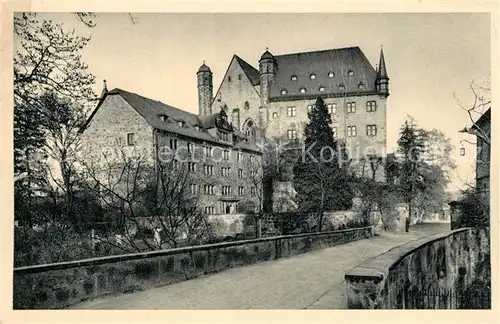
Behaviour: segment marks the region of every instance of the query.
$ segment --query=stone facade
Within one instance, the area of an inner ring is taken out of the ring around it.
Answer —
[[[274,56],[267,49],[259,61],[259,69],[254,68],[236,55],[232,59],[213,101],[212,111],[224,107],[232,117],[232,123],[246,134],[250,126],[260,128],[256,133],[268,139],[275,138],[282,139],[303,138],[303,130],[308,121],[308,112],[318,97],[322,97],[327,105],[332,105],[332,127],[337,138],[346,144],[349,156],[352,160],[352,171],[361,176],[371,177],[371,172],[362,158],[369,154],[376,154],[382,157],[386,156],[387,131],[386,127],[387,115],[388,79],[384,56],[382,51],[379,64],[381,68],[375,71],[358,47],[342,49]],[[299,84],[307,84],[311,87],[322,88],[321,92],[309,88],[307,93],[298,90]],[[381,167],[376,170],[376,181],[385,180],[385,171]],[[340,74],[330,78],[318,75],[328,73],[328,69]],[[309,81],[309,73],[318,73],[317,83]],[[291,84],[285,85],[286,79],[293,78],[297,80],[295,85]],[[332,82],[345,83],[345,91],[339,88]],[[277,90],[282,88],[288,90],[280,96]],[[337,54],[328,57],[323,54],[330,51]],[[295,61],[290,61],[289,57],[298,57]],[[351,111],[351,106],[355,104],[355,111]],[[360,82],[354,84],[354,78]],[[293,106],[293,114],[289,111]]]
[[[261,155],[260,149],[238,131],[234,131],[223,113],[200,117],[147,98],[118,89],[106,93],[89,119],[83,132],[83,158],[87,165],[96,164],[105,168],[102,157],[104,152],[111,152],[119,158],[122,151],[128,156],[142,154],[152,163],[158,162],[165,152],[169,154],[166,158],[176,160],[180,167],[189,169],[192,184],[191,194],[196,194],[203,209],[210,214],[232,214],[237,213],[239,202],[252,203],[258,209],[261,199]],[[107,175],[104,169],[100,176],[103,182]]]
[[[231,268],[270,260],[274,260],[371,237],[373,236],[373,228],[368,227],[334,232],[312,233],[206,245],[151,252],[107,257],[14,269],[13,309],[55,309],[64,308],[87,299],[113,294],[120,294],[162,286]]]
[[[491,144],[489,144],[481,137],[487,136],[491,142],[491,111],[490,109],[478,119],[475,124],[482,136],[477,136],[476,139],[477,143],[476,148],[476,189],[483,204],[486,206],[490,206],[490,178]]]
[[[345,275],[347,288],[348,308],[353,309],[397,309],[424,308],[428,309],[441,308],[455,308],[457,304],[450,298],[467,289],[472,282],[483,279],[487,276],[489,266],[488,262],[489,248],[489,234],[487,230],[481,230],[466,228],[424,238],[404,244],[361,264]],[[437,299],[438,294],[443,297]]]

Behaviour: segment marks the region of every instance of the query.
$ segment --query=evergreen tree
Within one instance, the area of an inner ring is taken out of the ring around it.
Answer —
[[[323,223],[323,212],[331,210],[341,210],[351,208],[353,194],[349,184],[349,177],[342,165],[343,159],[339,159],[339,151],[330,126],[332,122],[331,117],[323,100],[318,98],[315,105],[308,114],[309,121],[304,130],[305,139],[301,157],[294,167],[294,187],[297,193],[297,200],[299,206],[299,210],[306,212],[315,212],[319,213],[318,231],[321,231]]]
[[[405,121],[405,124],[401,127],[400,136],[398,140],[398,147],[397,151],[401,160],[399,178],[401,189],[405,199],[408,204],[410,221],[412,217],[412,204],[417,193],[423,190],[424,186],[422,174],[424,167],[423,157],[425,152],[425,132],[419,129],[411,119],[410,121]]]

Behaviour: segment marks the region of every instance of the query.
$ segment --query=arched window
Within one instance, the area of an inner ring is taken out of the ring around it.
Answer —
[[[245,136],[247,137],[247,139],[253,142],[254,141],[256,132],[255,131],[255,125],[253,121],[252,120],[248,120],[243,128]]]
[[[245,101],[244,105],[244,109],[247,110],[249,109],[249,102],[247,101]]]

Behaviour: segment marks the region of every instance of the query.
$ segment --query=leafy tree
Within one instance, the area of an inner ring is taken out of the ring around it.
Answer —
[[[351,208],[353,194],[350,187],[348,174],[340,163],[339,159],[337,143],[334,139],[331,127],[331,117],[323,100],[318,98],[315,105],[308,115],[309,121],[304,130],[305,139],[304,148],[301,159],[294,167],[294,186],[297,193],[298,206],[301,211],[308,212],[316,212],[319,214],[318,229],[320,232],[323,224],[323,212],[330,210],[339,210]]]

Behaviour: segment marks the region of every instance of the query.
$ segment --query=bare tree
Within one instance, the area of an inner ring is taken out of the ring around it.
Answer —
[[[453,94],[455,99],[460,107],[467,112],[470,121],[473,127],[469,128],[465,127],[461,132],[474,134],[479,137],[489,145],[491,145],[490,136],[489,132],[481,128],[476,122],[480,116],[484,114],[491,106],[491,89],[489,81],[484,85],[478,85],[474,80],[470,83],[469,87],[473,95],[472,104],[469,105],[464,103],[458,98],[456,94]]]
[[[189,245],[199,244],[210,234],[210,228],[207,216],[199,207],[197,199],[197,180],[184,164],[179,162],[172,158],[167,161],[152,161],[147,154],[138,150],[128,151],[120,148],[114,151],[102,152],[96,163],[84,163],[86,176],[90,180],[89,187],[99,197],[105,209],[114,211],[115,216],[120,222],[117,231],[122,241],[122,247],[138,251],[160,249],[166,247],[178,247],[182,241]]]
[[[90,37],[81,37],[76,35],[74,30],[68,30],[64,28],[62,23],[55,24],[51,21],[41,17],[35,13],[15,13],[14,18],[14,29],[16,45],[16,51],[14,57],[14,97],[16,105],[25,104],[37,107],[43,113],[43,106],[40,102],[41,95],[47,91],[54,92],[63,97],[76,101],[86,102],[97,98],[92,89],[95,77],[87,71],[88,67],[81,59],[81,50],[89,43]]]

